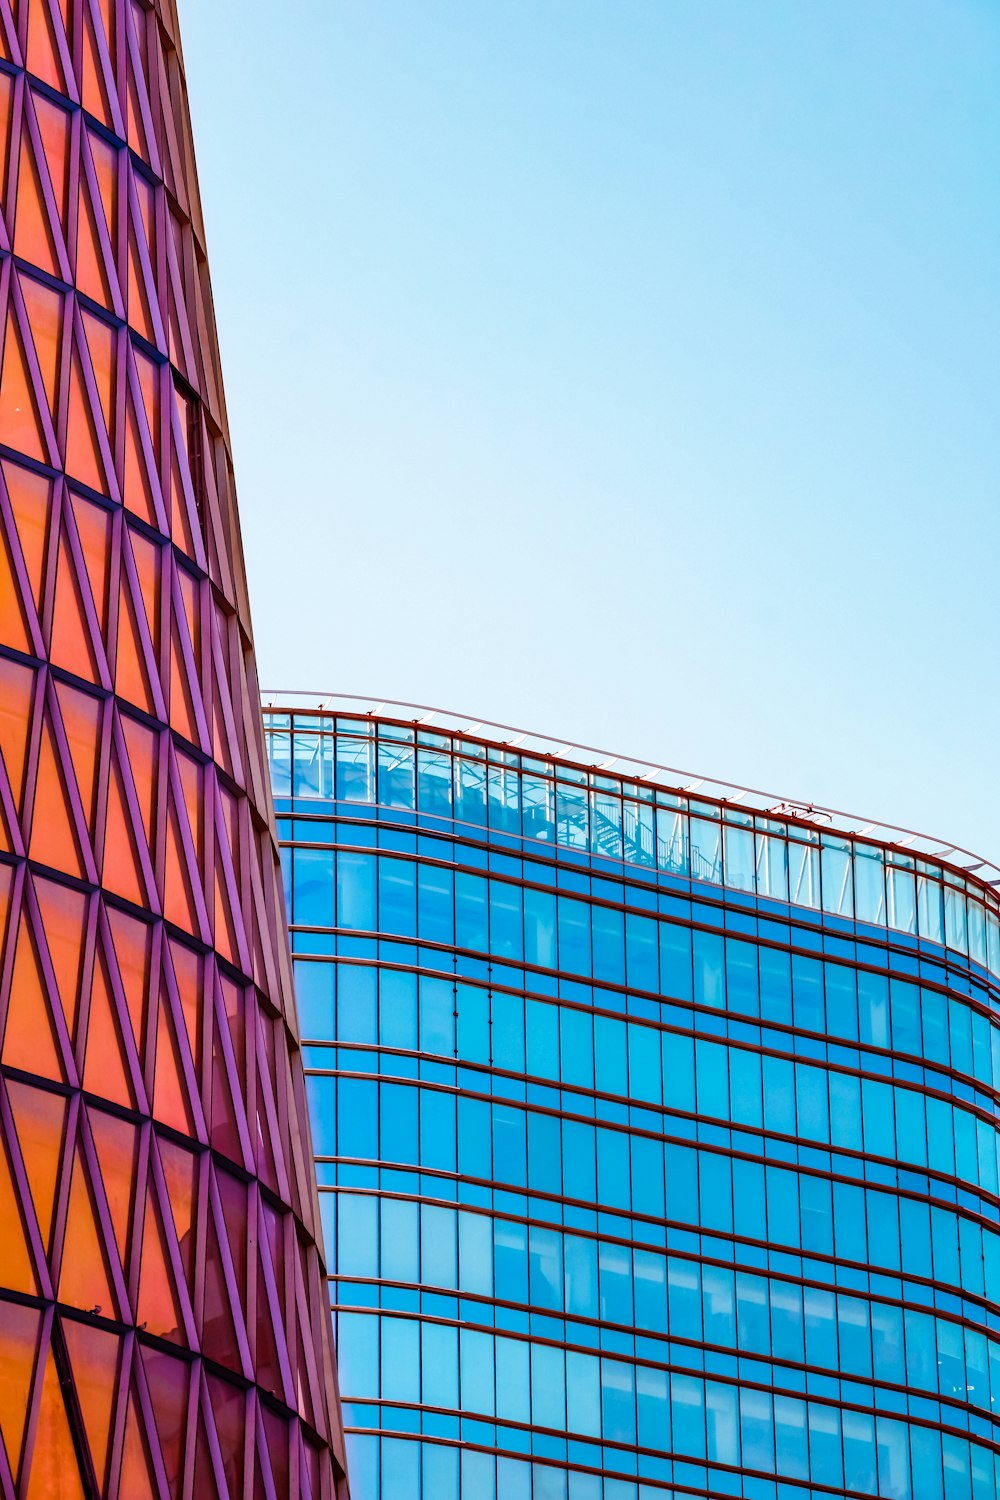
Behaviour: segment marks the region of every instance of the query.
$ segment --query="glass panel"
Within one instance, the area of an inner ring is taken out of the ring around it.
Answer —
[[[359,739],[338,735],[336,741],[336,797],[340,800],[370,803],[375,801],[374,778],[374,742],[369,739]]]
[[[881,850],[862,845],[856,845],[854,852],[856,915],[858,920],[884,926],[886,920],[884,855]]]
[[[755,884],[754,853],[754,837],[752,829],[726,825],[724,831],[725,859],[725,884],[731,888],[752,892]]]

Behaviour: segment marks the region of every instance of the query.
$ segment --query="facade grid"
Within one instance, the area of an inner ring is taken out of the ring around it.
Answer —
[[[0,0],[0,1210],[0,1495],[6,1500],[329,1500],[345,1493],[343,1451],[301,1061],[222,390],[174,0]]]
[[[758,809],[489,739],[481,728],[379,706],[374,712],[288,710],[272,701],[264,717],[284,869],[353,1483],[365,1495],[557,1500],[653,1500],[656,1495],[991,1500],[1000,1487],[1000,1246],[997,1109],[1000,1080],[997,891],[959,864],[816,819],[808,809]]]

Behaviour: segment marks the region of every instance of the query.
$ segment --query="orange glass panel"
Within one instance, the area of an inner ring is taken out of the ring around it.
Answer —
[[[211,1140],[213,1146],[229,1158],[242,1163],[243,1156],[222,1045],[218,1019],[213,1017]]]
[[[130,390],[127,397],[127,410],[124,485],[124,502],[128,509],[154,526],[158,524],[152,494],[152,490],[142,449],[132,395]]]
[[[196,858],[201,869],[204,865],[204,777],[202,765],[187,754],[179,752],[176,755],[176,762],[183,793],[189,828],[193,837]]]
[[[73,351],[66,447],[66,473],[98,491],[107,492],[107,485],[98,451],[93,417],[85,389],[78,349]]]
[[[149,924],[115,908],[107,910],[121,981],[124,990],[139,1057],[145,1059],[145,1040],[152,946],[152,931]]]
[[[112,534],[112,513],[104,507],[74,495],[72,501],[81,547],[102,634],[106,640],[107,633],[111,540]]]
[[[193,539],[196,522],[192,519],[193,501],[190,496],[190,487],[184,483],[175,451],[171,457],[171,483],[170,487],[171,501],[171,537],[176,547],[189,557],[194,557],[196,552]]]
[[[124,1054],[109,984],[105,972],[103,959],[99,958],[95,964],[87,1034],[87,1044],[83,1075],[84,1088],[101,1097],[130,1108],[136,1104]]]
[[[22,132],[18,178],[14,241],[15,252],[25,260],[58,278],[60,273],[53,235],[47,211],[43,199],[38,171],[28,133],[25,128]]]
[[[159,1211],[154,1200],[154,1190],[151,1183],[146,1204],[141,1257],[137,1320],[150,1333],[182,1345],[186,1342],[178,1298],[163,1239]]]
[[[34,0],[29,12],[26,60],[28,71],[60,92],[65,92],[65,85],[56,47],[51,18],[47,5]]]
[[[154,835],[157,789],[157,751],[159,736],[154,730],[127,715],[121,714],[120,721],[126,744],[128,757],[146,835],[147,844],[152,851]]]
[[[6,928],[14,870],[12,866],[4,863],[0,863],[0,952],[2,954],[6,935]]]
[[[90,9],[84,6],[83,45],[83,79],[82,98],[83,108],[111,128],[111,114]]]
[[[99,1485],[103,1486],[107,1460],[113,1410],[118,1374],[119,1338],[115,1333],[64,1318],[62,1327],[72,1372],[75,1392],[79,1403],[92,1459]]]
[[[47,455],[34,390],[29,378],[21,334],[11,307],[8,314],[2,371],[0,379],[0,429],[8,446],[40,461],[46,461]]]
[[[115,689],[118,697],[153,714],[154,702],[142,649],[131,592],[123,563],[120,582],[118,621],[118,641],[115,671]]]
[[[82,597],[74,563],[64,532],[59,538],[59,553],[51,631],[50,655],[54,664],[64,667],[76,675],[95,681],[99,680],[97,664],[83,607]]]
[[[40,608],[44,568],[45,550],[52,499],[52,488],[50,479],[5,461],[2,466],[22,554],[33,592],[36,607]]]
[[[33,1375],[39,1328],[40,1314],[35,1309],[6,1301],[0,1304],[0,1431],[15,1481],[17,1476],[31,1381]]]
[[[141,906],[146,905],[146,893],[139,860],[137,837],[129,813],[117,751],[113,749],[113,764],[108,789],[102,883],[105,888]]]
[[[87,137],[91,152],[106,225],[113,248],[117,242],[117,194],[119,150],[102,136],[88,130]]]
[[[0,203],[6,216],[7,187],[10,153],[10,145],[14,90],[14,76],[5,72],[0,75]]]
[[[4,643],[27,654],[32,653],[31,638],[28,627],[28,615],[21,601],[21,594],[15,576],[13,560],[6,533],[0,528],[0,638]]]
[[[76,282],[80,292],[109,309],[112,302],[105,263],[99,239],[94,210],[85,177],[81,171],[80,192],[80,211],[78,217],[76,271]]]
[[[160,436],[160,400],[161,380],[160,367],[137,348],[133,347],[136,369],[142,396],[147,427],[154,449],[158,447]]]
[[[52,1017],[38,960],[35,942],[25,915],[20,926],[3,1044],[2,1059],[5,1064],[44,1077],[63,1081],[65,1076],[56,1040]]]
[[[50,959],[53,967],[70,1039],[75,1037],[78,1012],[81,971],[86,950],[88,898],[85,893],[36,876],[34,886],[42,917],[43,928]]]
[[[171,1497],[176,1500],[181,1493],[184,1444],[188,1405],[188,1394],[192,1367],[187,1363],[150,1348],[142,1347],[142,1358],[147,1380]]]
[[[59,870],[81,877],[84,873],[76,836],[68,808],[67,794],[56,753],[49,717],[46,712],[39,759],[31,837],[29,849],[31,858]]]
[[[77,786],[88,824],[92,826],[97,787],[97,766],[99,753],[102,710],[102,700],[59,681],[56,685],[56,693],[75,774]]]
[[[207,1253],[205,1271],[205,1293],[202,1338],[202,1349],[208,1357],[234,1371],[240,1371],[242,1367],[233,1315],[224,1277],[214,1220],[209,1216]]]
[[[283,1384],[263,1266],[258,1252],[257,1261],[256,1342],[255,1357],[256,1378],[261,1387],[283,1400]]]
[[[59,1301],[88,1311],[98,1307],[106,1317],[116,1317],[117,1308],[108,1273],[107,1263],[81,1156],[78,1148],[74,1164],[62,1261],[59,1280]]]
[[[126,1264],[135,1192],[138,1134],[135,1126],[117,1116],[112,1115],[88,1106],[88,1117],[100,1168],[102,1184],[107,1198],[122,1266]]]
[[[84,309],[82,316],[88,347],[92,362],[106,433],[113,448],[114,430],[114,414],[117,356],[117,338],[114,328]]]
[[[223,1210],[225,1228],[234,1267],[234,1272],[243,1311],[245,1318],[247,1311],[248,1263],[248,1218],[247,1185],[232,1174],[218,1168],[216,1178]]]
[[[66,1098],[61,1095],[12,1080],[8,1083],[8,1091],[23,1162],[28,1179],[37,1220],[43,1243],[48,1247],[62,1152],[66,1113]]]
[[[46,96],[33,91],[32,96],[52,188],[64,233],[67,222],[71,118],[68,112]]]
[[[173,1025],[165,998],[161,998],[158,1020],[155,1072],[154,1115],[156,1119],[187,1135],[194,1134],[193,1121],[180,1065]]]
[[[158,652],[161,637],[160,626],[161,582],[163,548],[143,534],[135,530],[130,530],[129,535],[140,591],[141,604],[144,610],[154,652]]]
[[[46,1361],[39,1412],[26,1492],[26,1500],[87,1500],[80,1474],[54,1356],[50,1350]]]
[[[170,694],[170,726],[191,742],[197,744],[199,739],[197,729],[192,692],[187,673],[177,621],[174,617],[171,628]]]
[[[139,253],[136,242],[134,224],[130,224],[129,235],[127,298],[128,322],[148,343],[155,343],[148,301]]]
[[[5,1289],[32,1294],[37,1292],[36,1280],[27,1244],[20,1207],[5,1147],[0,1143],[0,1222],[4,1227],[4,1233],[0,1237],[0,1281]]]
[[[36,356],[38,360],[51,415],[56,413],[63,313],[63,293],[22,274],[20,281]]]
[[[126,1495],[131,1500],[156,1500],[158,1489],[151,1479],[147,1442],[141,1424],[134,1391],[130,1398],[125,1433],[119,1490],[120,1500],[125,1500]]]
[[[158,1136],[157,1143],[175,1229],[183,1261],[189,1289],[193,1290],[195,1266],[195,1212],[198,1176],[198,1157],[163,1136]]]
[[[217,951],[235,965],[238,964],[238,946],[235,925],[232,915],[228,892],[220,859],[215,864],[215,907],[214,940]]]
[[[115,58],[116,48],[116,15],[113,0],[98,0],[98,9],[102,30],[101,34],[103,38],[106,51],[111,59]]]
[[[168,808],[164,889],[164,915],[177,926],[192,934],[198,934],[199,930],[184,851],[181,841],[179,823],[174,799],[171,793]]]
[[[170,939],[170,952],[173,963],[175,982],[178,989],[184,1014],[189,1044],[197,1073],[200,1077],[203,1046],[204,985],[203,978],[203,962],[201,957],[176,940]]]
[[[246,1398],[243,1392],[217,1376],[207,1375],[207,1381],[227,1482],[227,1492],[231,1495],[241,1495],[243,1491],[244,1455],[244,1440],[246,1416]],[[313,1492],[318,1496],[320,1491]]]
[[[36,669],[0,656],[0,752],[15,801],[20,809],[24,788],[24,777],[28,735],[30,726],[35,674]]]

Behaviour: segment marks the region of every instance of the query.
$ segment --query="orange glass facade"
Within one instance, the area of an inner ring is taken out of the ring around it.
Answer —
[[[224,406],[173,0],[0,0],[0,1292],[0,1495],[28,1500],[331,1497],[343,1489],[343,1450],[298,1041]]]

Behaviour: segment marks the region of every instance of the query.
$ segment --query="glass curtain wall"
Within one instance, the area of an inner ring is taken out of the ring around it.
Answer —
[[[512,752],[509,748],[390,722],[272,713],[265,720],[277,806],[354,1490],[364,1495],[556,1500],[646,1500],[657,1495],[792,1497],[858,1494],[909,1500],[993,1500],[998,1488],[1000,1369],[997,1091],[1000,1061],[995,894],[963,873],[890,847]]]

